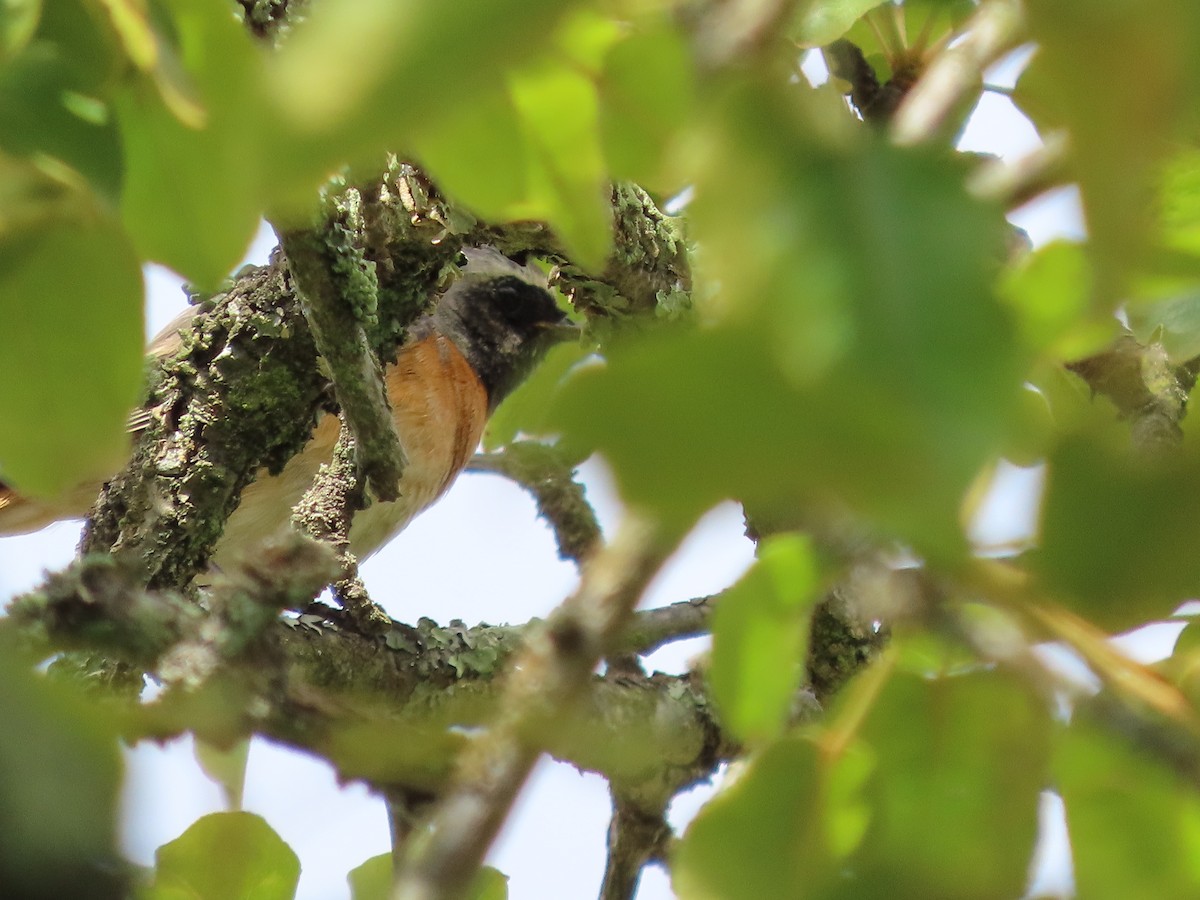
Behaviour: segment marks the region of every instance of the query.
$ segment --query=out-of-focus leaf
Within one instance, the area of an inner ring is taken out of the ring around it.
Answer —
[[[166,264],[201,287],[215,287],[243,255],[258,228],[263,204],[259,142],[261,122],[255,108],[259,60],[247,34],[223,7],[204,0],[183,0],[171,6],[181,59],[203,95],[206,122],[198,128],[184,122],[142,83],[121,96],[118,105],[127,163],[127,179],[121,212],[142,257]]]
[[[74,61],[63,57],[63,49],[49,42],[41,42],[0,69],[0,147],[12,154],[27,157],[39,153],[60,160],[86,177],[106,199],[115,202],[120,192],[122,169],[120,139],[107,102],[89,94],[90,85],[82,78]]]
[[[858,19],[868,11],[880,5],[876,0],[810,0],[801,11],[794,26],[792,36],[804,47],[818,47],[830,43],[843,36]]]
[[[483,447],[490,452],[513,442],[522,431],[528,433],[545,433],[547,416],[551,402],[570,369],[579,364],[591,351],[580,343],[568,343],[553,347],[528,379],[504,400],[489,420],[483,435]]]
[[[128,896],[116,873],[116,809],[121,770],[115,729],[98,716],[96,703],[86,703],[63,689],[0,658],[0,723],[0,881],[5,896],[16,898],[75,897],[86,887],[86,896],[100,900],[114,900]]]
[[[509,210],[524,200],[528,193],[529,149],[511,97],[504,83],[495,82],[481,86],[414,134],[411,143],[414,154],[443,192],[485,218],[505,218]]]
[[[41,0],[5,0],[0,5],[0,63],[6,63],[28,44],[38,25],[42,4]]]
[[[300,873],[300,863],[294,852],[260,816],[242,812],[227,812],[207,815],[198,820],[177,839],[161,846],[156,853],[155,881],[144,894],[151,900],[228,900],[235,897],[256,900],[289,900],[294,896]]]
[[[466,900],[508,900],[508,877],[493,867],[485,866],[480,869],[467,892]]]
[[[1195,498],[1200,495],[1200,461],[1189,455],[1154,461],[1110,442],[1078,434],[1063,440],[1049,461],[1037,566],[1049,588],[1069,599],[1071,607],[1102,627],[1116,630],[1169,614],[1179,601],[1200,593],[1200,556],[1192,551],[1200,539],[1200,526],[1195,515]]]
[[[228,748],[222,748],[203,740],[197,739],[194,744],[194,754],[203,771],[222,788],[227,806],[235,810],[241,808],[250,743],[247,739],[240,740]]]
[[[531,147],[528,203],[520,210],[531,218],[547,218],[580,265],[596,270],[602,269],[612,245],[612,228],[608,181],[600,153],[596,87],[592,80],[572,66],[547,58],[510,73],[509,84],[524,134]]]
[[[138,261],[118,223],[100,214],[78,210],[72,219],[54,217],[0,241],[0,321],[4,322],[4,350],[0,358],[0,477],[32,494],[54,495],[92,478],[108,476],[128,452],[125,421],[141,390],[142,348],[142,278]],[[85,380],[63,360],[88,359],[90,373]]]
[[[1200,79],[1195,47],[1200,34],[1200,7],[1188,0],[1164,0],[1150,5],[1132,0],[1100,0],[1083,6],[1051,0],[1032,0],[1027,5],[1030,29],[1039,46],[1036,84],[1023,85],[1022,95],[1066,124],[1072,133],[1073,167],[1078,176],[1094,252],[1097,297],[1111,304],[1121,299],[1132,271],[1145,261],[1149,241],[1154,173],[1170,147],[1170,139],[1196,125],[1193,101]],[[1112,72],[1130,72],[1130,78],[1109,78]]]
[[[1077,358],[1096,351],[1111,338],[1114,328],[1110,315],[1092,316],[1091,311],[1093,283],[1091,267],[1083,245],[1054,240],[1022,260],[1000,280],[1000,296],[1013,312],[1022,336],[1033,350],[1061,359]]]
[[[872,808],[871,823],[857,853],[847,862],[849,877],[835,897],[885,896],[896,898],[954,897],[963,900],[1020,896],[1025,885],[1029,860],[1036,842],[1038,798],[1048,776],[1050,719],[1043,701],[1014,680],[993,671],[931,679],[903,674],[891,678],[877,699],[860,735],[873,752],[875,764],[863,794]]]
[[[1003,217],[967,197],[951,159],[897,149],[867,138],[836,148],[823,145],[789,106],[770,95],[748,92],[729,97],[711,135],[718,150],[696,186],[693,221],[704,273],[718,288],[700,310],[714,325],[702,330],[654,338],[611,352],[608,367],[582,371],[566,387],[554,417],[566,433],[605,452],[630,498],[686,518],[731,495],[759,505],[847,503],[933,555],[952,555],[964,549],[958,505],[980,466],[997,450],[1024,375],[1024,352],[990,287],[1005,240]]]
[[[386,900],[390,897],[393,878],[394,865],[390,852],[372,857],[348,873],[347,879],[350,886],[351,900]]]
[[[682,900],[726,900],[730,898],[755,898],[759,900],[801,900],[822,895],[821,889],[835,875],[822,821],[821,756],[817,747],[808,739],[793,737],[776,743],[744,764],[745,768],[700,811],[677,848],[672,861],[672,887]]]
[[[348,0],[334,4],[314,5],[311,14],[268,61],[267,87],[274,116],[270,157],[277,166],[277,199],[295,202],[296,197],[344,163],[381,165],[384,152],[409,145],[411,139],[438,142],[437,135],[421,135],[429,127],[437,128],[443,114],[480,90],[504,83],[505,66],[534,58],[555,36],[557,23],[578,4],[573,2],[470,0],[449,4],[428,0]],[[484,138],[473,151],[486,161],[490,139]]]
[[[819,580],[814,552],[805,538],[795,535],[780,535],[762,541],[757,562],[739,582],[725,592],[714,614],[712,662],[709,682],[722,722],[742,741],[757,743],[778,736],[787,725],[796,695],[804,676],[812,605],[818,594]]]
[[[664,156],[672,141],[690,119],[695,107],[692,61],[686,44],[674,28],[665,23],[657,23],[634,32],[613,47],[606,57],[600,83],[600,124],[605,154],[613,177],[630,179],[665,192],[679,189],[666,172]]]
[[[1200,894],[1200,871],[1194,863],[1200,853],[1200,800],[1191,781],[1142,752],[1085,721],[1076,721],[1063,733],[1056,747],[1054,765],[1056,783],[1065,803],[1077,896],[1102,900],[1117,900],[1136,896],[1184,898]]]

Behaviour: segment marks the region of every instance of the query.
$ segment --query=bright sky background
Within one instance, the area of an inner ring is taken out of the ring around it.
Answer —
[[[576,584],[575,567],[557,560],[551,533],[536,519],[532,501],[509,481],[493,475],[464,475],[445,498],[361,568],[370,593],[396,618],[411,621],[424,614],[441,621],[518,623],[548,613]],[[300,900],[341,900],[350,896],[344,874],[370,857],[388,851],[388,831],[383,806],[360,783],[339,787],[328,765],[257,739],[250,753],[244,809],[262,814],[299,855],[303,869]],[[601,882],[609,804],[602,779],[544,759],[488,860],[511,877],[510,896],[517,900],[595,896]],[[180,835],[198,816],[224,808],[219,789],[200,772],[192,757],[190,738],[162,746],[143,744],[129,751],[121,843],[132,861],[152,866],[155,847]],[[752,559],[752,546],[743,534],[740,510],[730,502],[709,513],[650,590],[643,605],[651,607],[717,592],[735,581]],[[60,523],[34,535],[0,540],[0,603],[38,583],[44,571],[65,565],[73,555],[80,523]],[[1005,543],[1033,533],[1041,471],[1005,468],[973,534],[980,543]],[[1037,134],[1004,96],[988,92],[965,132],[961,147],[1015,157],[1037,147]],[[1076,191],[1064,188],[1011,216],[1039,245],[1057,236],[1078,237],[1083,234]],[[1044,837],[1033,873],[1036,887],[1047,893],[1070,886],[1066,836],[1059,799],[1048,793],[1043,798]],[[176,277],[154,266],[147,268],[147,333],[155,334],[185,303]],[[621,510],[602,462],[591,461],[581,474],[607,533],[611,534]],[[1180,626],[1168,625],[1124,646],[1142,659],[1167,655]],[[667,648],[650,658],[648,667],[679,673],[705,642],[690,641]],[[643,877],[640,900],[671,900],[666,874],[652,867]],[[671,809],[671,823],[681,829],[711,789],[701,789],[678,799]],[[1026,56],[1019,54],[990,74],[989,83],[1011,86]],[[263,263],[276,240],[264,225],[246,261]]]

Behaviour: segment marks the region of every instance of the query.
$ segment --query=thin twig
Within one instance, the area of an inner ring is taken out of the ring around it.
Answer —
[[[938,54],[920,79],[907,94],[892,122],[892,136],[897,145],[913,145],[932,139],[938,135],[964,99],[980,89],[984,70],[1002,56],[1020,44],[1024,34],[1024,19],[1017,0],[986,0],[963,27],[963,39]]]
[[[374,270],[360,260],[333,259],[333,249],[318,229],[280,230],[280,238],[304,316],[309,323],[320,354],[328,364],[338,402],[358,447],[359,463],[368,486],[378,499],[389,501],[397,499],[398,485],[406,461],[393,421],[384,388],[381,364],[372,352],[364,326],[356,317],[348,287],[351,277],[347,273],[354,269],[359,276],[354,290],[369,290],[374,283]]]
[[[1052,133],[1047,135],[1041,147],[1011,162],[998,159],[988,160],[971,173],[967,183],[968,189],[979,198],[998,202],[1007,210],[1012,210],[1068,182],[1067,159],[1067,140],[1063,133]]]
[[[509,674],[497,721],[462,753],[452,789],[438,805],[426,838],[410,844],[393,890],[393,900],[430,900],[459,897],[473,876],[541,752],[545,739],[588,683],[593,670],[631,614],[644,589],[676,543],[651,522],[631,514],[612,543],[593,556],[585,568],[579,590],[559,607],[539,632],[531,635]]]
[[[601,531],[594,511],[586,499],[583,486],[573,479],[573,468],[555,447],[530,441],[512,443],[501,452],[476,455],[468,466],[469,471],[495,473],[509,478],[529,492],[536,502],[539,515],[553,528],[560,557],[580,564],[600,545]]]

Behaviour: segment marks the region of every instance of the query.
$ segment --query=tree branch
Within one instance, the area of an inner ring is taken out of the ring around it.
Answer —
[[[601,900],[634,900],[642,870],[648,862],[664,860],[672,832],[665,819],[666,806],[652,810],[647,810],[623,797],[619,790],[610,789],[613,808],[607,835],[607,861],[600,896]]]
[[[981,89],[983,71],[1005,54],[1019,45],[1025,34],[1024,16],[1019,3],[1014,0],[985,0],[960,30],[963,38],[937,55],[900,104],[891,123],[892,137],[899,145],[914,145],[932,139],[942,131],[965,100]]]
[[[537,504],[538,514],[553,528],[560,558],[573,560],[580,565],[599,545],[602,533],[594,511],[586,499],[583,486],[573,479],[573,470],[556,447],[531,441],[510,443],[502,452],[475,455],[468,467],[469,471],[494,473],[507,477],[529,492]]]
[[[337,209],[324,227],[278,232],[295,284],[297,297],[314,336],[318,351],[327,364],[344,420],[353,435],[358,466],[367,485],[380,500],[395,501],[406,460],[393,421],[385,391],[382,366],[371,350],[365,325],[378,325],[378,284],[373,265],[356,245],[355,228],[340,221]],[[351,190],[346,193],[357,199],[358,193]],[[348,204],[355,210],[362,204]]]
[[[588,680],[592,670],[610,646],[648,583],[674,545],[652,524],[631,516],[612,543],[589,560],[580,587],[529,640],[509,674],[497,721],[463,752],[451,792],[439,803],[428,838],[411,846],[396,880],[393,896],[407,900],[458,896],[474,874],[546,741],[546,736],[556,732],[555,721],[568,712]]]

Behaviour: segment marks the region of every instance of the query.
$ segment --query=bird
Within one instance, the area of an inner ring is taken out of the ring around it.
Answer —
[[[361,559],[372,554],[445,493],[473,456],[489,417],[554,343],[578,337],[581,331],[556,304],[543,273],[531,266],[520,265],[489,246],[462,250],[466,263],[457,279],[429,312],[412,323],[394,362],[385,367],[383,377],[399,441],[407,459],[394,501],[373,503],[356,514],[349,533],[350,551]],[[214,550],[212,561],[218,569],[232,565],[266,536],[287,525],[292,511],[325,463],[330,463],[341,426],[338,415],[323,413],[304,447],[275,476],[262,469],[245,489]],[[82,485],[49,504],[21,496],[15,489],[0,482],[0,536],[32,532],[58,520],[84,517],[101,489],[101,484]],[[197,313],[190,307],[151,342],[147,354],[160,358],[177,350],[181,331]],[[144,409],[130,415],[131,432],[147,421]]]

